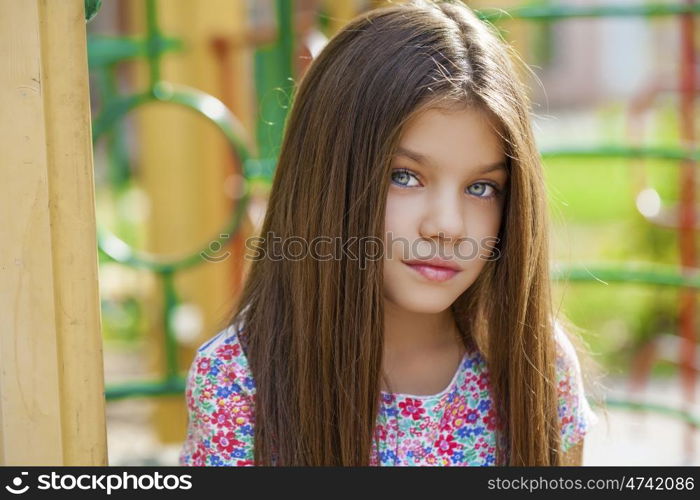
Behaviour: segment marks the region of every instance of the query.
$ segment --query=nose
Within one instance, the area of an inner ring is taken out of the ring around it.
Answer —
[[[432,199],[428,201],[428,205],[425,215],[422,219],[419,230],[421,236],[425,239],[441,239],[454,242],[456,240],[466,237],[465,219],[463,211],[464,209],[460,199],[452,194],[447,194],[443,192],[442,194],[437,193]]]

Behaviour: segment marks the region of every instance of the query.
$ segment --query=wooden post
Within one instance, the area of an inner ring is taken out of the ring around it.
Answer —
[[[100,310],[99,306],[94,191],[85,24],[83,0],[0,0],[0,126],[0,328],[0,465],[107,465]]]

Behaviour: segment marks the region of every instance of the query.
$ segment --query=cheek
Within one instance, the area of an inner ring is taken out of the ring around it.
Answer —
[[[474,237],[479,237],[496,236],[499,230],[502,216],[502,209],[496,205],[491,207],[482,208],[476,207],[467,211],[466,220],[467,232]]]
[[[415,226],[417,207],[416,203],[410,203],[407,197],[401,197],[390,192],[387,198],[385,217],[385,231],[395,234],[404,234],[410,231],[412,226]]]
[[[465,279],[468,275],[470,280],[474,278],[473,272],[478,273],[485,261],[483,259],[491,255],[492,249],[497,243],[493,240],[498,237],[501,219],[501,212],[493,207],[472,207],[466,212],[465,219],[466,231],[467,237],[454,248],[458,258],[465,261],[465,264],[470,268],[470,273],[465,273]]]

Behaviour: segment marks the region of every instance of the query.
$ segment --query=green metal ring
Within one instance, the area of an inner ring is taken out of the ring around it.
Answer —
[[[151,91],[119,98],[111,102],[96,119],[93,125],[93,143],[97,142],[102,135],[116,122],[135,109],[147,103],[157,102],[175,104],[191,110],[203,116],[213,123],[225,136],[230,146],[231,152],[240,160],[244,180],[243,191],[234,208],[234,214],[229,223],[216,237],[210,239],[209,248],[215,244],[223,248],[237,232],[241,224],[243,212],[249,200],[250,192],[245,166],[250,162],[250,154],[243,126],[221,101],[210,95],[192,88],[160,81]],[[98,227],[97,232],[99,250],[112,261],[139,268],[144,268],[158,272],[171,272],[175,270],[187,268],[202,262],[202,256],[208,249],[204,249],[186,257],[168,260],[149,253],[136,251],[121,239],[105,229]]]

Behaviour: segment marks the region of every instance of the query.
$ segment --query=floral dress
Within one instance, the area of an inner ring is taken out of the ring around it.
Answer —
[[[378,466],[494,466],[497,440],[502,438],[489,386],[489,377],[485,360],[477,349],[466,352],[450,384],[439,394],[425,396],[382,392],[369,465]],[[189,414],[187,436],[179,458],[181,465],[208,466],[253,466],[254,406],[255,384],[239,339],[240,328],[231,325],[200,347],[190,368],[185,395]],[[589,427],[599,421],[585,398],[579,365],[575,350],[557,324],[557,359],[556,363],[562,443],[562,450],[567,450],[582,439]]]

